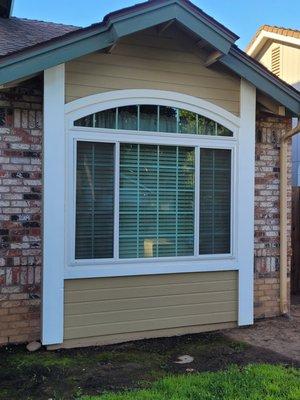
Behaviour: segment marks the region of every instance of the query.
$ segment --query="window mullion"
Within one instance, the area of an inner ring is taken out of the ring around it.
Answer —
[[[120,178],[120,142],[116,142],[115,147],[115,168],[114,166],[115,172],[114,193],[114,259],[119,259],[119,208],[120,208],[119,204],[120,198],[119,194]]]
[[[195,256],[199,256],[199,246],[200,224],[200,157],[201,157],[200,153],[201,149],[198,145],[196,148],[195,146],[195,191],[194,212],[194,254]]]

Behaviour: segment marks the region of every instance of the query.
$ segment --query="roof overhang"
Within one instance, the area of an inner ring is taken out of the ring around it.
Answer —
[[[236,35],[215,21],[186,0],[156,0],[140,4],[108,15],[101,24],[97,24],[90,27],[78,30],[42,44],[4,57],[0,61],[0,84],[18,79],[29,74],[35,73],[90,53],[99,50],[112,46],[118,39],[136,32],[173,20],[177,21],[223,54],[228,54],[232,44],[238,39]]]
[[[109,48],[115,44],[120,38],[154,26],[160,25],[172,20],[176,21],[183,26],[195,36],[209,44],[213,48],[215,53],[208,64],[218,61],[236,73],[250,82],[266,94],[289,109],[294,115],[300,115],[300,93],[276,77],[253,59],[237,48],[234,44],[239,37],[203,12],[187,0],[153,0],[112,13],[105,17],[102,23],[78,30],[44,43],[4,57],[0,61],[0,85],[37,73],[49,68],[93,52]]]
[[[268,41],[272,41],[284,43],[294,46],[300,47],[300,39],[291,36],[287,36],[276,33],[263,30],[262,30],[257,37],[251,44],[249,48],[246,51],[249,55],[255,58],[263,48]]]
[[[300,92],[295,89],[278,78],[264,67],[263,65],[253,59],[241,50],[235,46],[233,46],[228,54],[220,60],[222,64],[234,71],[242,77],[250,82],[262,92],[266,94],[284,106],[297,116],[300,116]]]
[[[8,18],[11,16],[13,8],[14,0],[0,0],[0,17],[3,18]]]

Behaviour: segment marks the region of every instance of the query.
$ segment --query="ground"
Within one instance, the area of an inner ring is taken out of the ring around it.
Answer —
[[[110,346],[55,351],[51,352],[44,349],[34,353],[29,353],[24,346],[16,346],[0,347],[0,400],[78,400],[90,395],[96,396],[106,392],[115,392],[130,389],[147,388],[160,379],[171,375],[185,386],[190,375],[199,377],[199,381],[206,378],[203,374],[197,376],[196,372],[217,371],[226,371],[232,364],[241,367],[253,364],[283,365],[284,367],[293,367],[297,369],[297,378],[293,372],[264,370],[265,373],[277,376],[283,382],[287,379],[297,379],[300,387],[299,372],[300,364],[300,300],[298,305],[293,305],[291,318],[277,318],[259,321],[252,327],[229,330],[222,332],[181,336],[177,337],[146,340]],[[230,377],[239,388],[240,382],[249,381],[248,370],[239,370],[233,375],[225,375],[221,372],[212,376],[210,380],[227,381]],[[189,354],[194,360],[187,364],[177,364],[178,357]],[[269,399],[300,399],[300,388],[296,389],[292,384],[292,389],[299,390],[295,396],[287,397],[265,397]],[[184,375],[188,379],[182,381],[176,375]],[[139,398],[152,399],[151,393]],[[249,371],[256,376],[262,373],[255,370]],[[236,395],[230,398],[245,399]],[[106,398],[110,399],[123,399],[123,397]],[[167,386],[170,384],[164,381]]]
[[[148,387],[151,383],[171,374],[193,374],[197,372],[225,370],[232,364],[242,366],[254,363],[280,364],[300,368],[300,362],[266,349],[256,347],[229,339],[222,333],[211,333],[159,339],[148,340],[104,347],[67,350],[51,352],[43,350],[35,353],[27,353],[24,346],[4,347],[0,350],[0,400],[12,400],[16,399],[29,400],[46,400],[50,399],[61,400],[79,399],[82,395],[97,395],[107,391],[117,391],[128,389]],[[182,355],[189,355],[195,358],[191,364],[182,365],[173,363]]]
[[[261,320],[256,322],[256,324],[248,328],[240,328],[227,331],[226,334],[231,339],[245,342],[249,344],[265,348],[271,350],[300,362],[300,296],[298,296],[293,298],[293,303],[291,307],[291,314],[289,318],[283,317]]]

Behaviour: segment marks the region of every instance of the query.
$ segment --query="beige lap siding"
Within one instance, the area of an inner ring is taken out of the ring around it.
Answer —
[[[151,30],[122,39],[111,53],[94,53],[66,63],[66,103],[93,94],[122,89],[154,89],[180,92],[207,100],[237,115],[239,115],[240,79],[232,75],[221,67],[207,68],[203,65],[208,55],[192,44],[192,40],[188,38],[183,39],[183,33],[178,39],[178,33],[175,29],[163,37],[157,35],[156,30]]]
[[[113,335],[117,335],[119,341],[152,336],[161,336],[159,330],[178,329],[178,333],[184,333],[193,332],[190,328],[195,327],[206,326],[205,330],[218,329],[219,324],[237,322],[237,272],[228,272],[213,272],[127,277],[67,280],[65,284],[64,341],[81,339],[97,338],[97,344],[109,343],[115,340]],[[149,331],[157,333],[148,335]],[[201,331],[200,327],[195,331]],[[176,330],[171,333],[176,334]]]

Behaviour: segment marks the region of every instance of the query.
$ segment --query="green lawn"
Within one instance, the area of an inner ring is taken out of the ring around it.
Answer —
[[[250,365],[244,368],[232,367],[226,371],[195,374],[180,376],[173,376],[160,380],[147,390],[142,390],[116,394],[107,394],[100,396],[84,396],[80,400],[300,400],[300,371],[295,369],[269,365]]]

